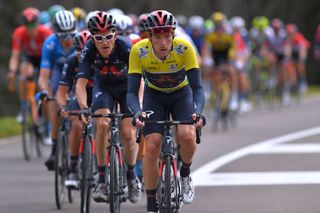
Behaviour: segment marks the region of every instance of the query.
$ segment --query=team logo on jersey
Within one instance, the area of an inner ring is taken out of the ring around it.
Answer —
[[[146,57],[149,52],[146,48],[139,48],[139,57],[142,58]]]
[[[177,66],[177,64],[172,64],[169,66],[169,70],[173,71],[176,70]]]
[[[179,44],[178,46],[174,48],[174,52],[175,51],[179,54],[181,55],[184,54],[184,53],[187,49],[187,47],[183,45]]]
[[[82,51],[80,55],[80,62],[83,62],[84,59],[86,54],[88,53],[86,52],[90,49],[86,46],[85,46]]]
[[[55,44],[52,40],[50,43],[46,45],[46,47],[49,51],[50,50],[54,49],[55,45]]]

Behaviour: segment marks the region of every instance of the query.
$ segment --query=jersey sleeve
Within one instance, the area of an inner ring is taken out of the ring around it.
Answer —
[[[19,51],[21,50],[21,36],[19,28],[15,30],[12,37],[12,50]]]
[[[129,69],[128,74],[142,74],[142,67],[141,60],[139,56],[139,49],[137,44],[135,45],[133,46],[130,52],[129,59]]]
[[[52,69],[53,65],[53,52],[56,46],[55,42],[54,41],[50,35],[45,41],[42,46],[42,51],[41,62],[41,66],[40,64],[41,69],[45,68]]]
[[[75,72],[74,59],[75,58],[72,54],[66,61],[63,67],[62,72],[59,83],[61,85],[72,87],[74,75],[75,75]]]
[[[92,54],[94,47],[92,42],[87,42],[81,53],[80,57],[79,70],[77,77],[78,78],[84,78],[89,80],[91,77],[91,69],[92,57],[93,59]]]
[[[186,71],[190,70],[194,68],[199,68],[199,66],[197,60],[195,49],[193,47],[189,42],[185,42],[186,47],[185,58],[184,57],[185,61],[185,69]]]

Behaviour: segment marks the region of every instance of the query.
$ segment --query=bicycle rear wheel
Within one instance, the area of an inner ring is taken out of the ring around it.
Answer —
[[[56,205],[58,209],[61,209],[63,205],[64,201],[65,193],[65,182],[67,175],[68,166],[67,161],[68,156],[67,147],[67,137],[66,132],[62,131],[59,132],[59,133],[56,150],[55,165],[55,195]]]
[[[83,150],[81,164],[81,184],[80,191],[81,197],[81,207],[80,212],[83,213],[88,213],[90,212],[91,192],[91,177],[90,177],[92,173],[90,172],[92,167],[92,160],[91,139],[89,135],[88,134],[83,142]]]
[[[121,197],[121,190],[120,175],[121,175],[119,154],[117,151],[117,146],[111,146],[110,149],[110,200],[109,198],[110,204],[110,212],[113,213],[120,213]]]

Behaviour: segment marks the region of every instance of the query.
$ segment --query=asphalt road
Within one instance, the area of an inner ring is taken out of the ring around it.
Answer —
[[[311,98],[303,101],[299,106],[271,110],[263,108],[254,110],[247,114],[238,116],[238,127],[228,131],[211,132],[210,123],[203,132],[203,142],[198,146],[192,167],[194,181],[196,185],[196,199],[192,204],[183,206],[181,212],[196,213],[316,213],[320,212],[320,156],[320,121],[319,117],[320,107],[320,98]],[[56,209],[54,197],[54,174],[46,171],[43,163],[44,159],[33,159],[27,163],[22,156],[20,137],[0,140],[0,213],[31,213],[60,212]],[[121,212],[133,213],[138,212],[145,212],[145,197],[137,204],[125,203]],[[79,193],[76,192],[75,202],[71,204],[66,202],[61,212],[79,212],[80,204]],[[92,212],[108,212],[108,207],[104,204],[97,204],[92,202]],[[46,147],[46,155],[50,149]]]

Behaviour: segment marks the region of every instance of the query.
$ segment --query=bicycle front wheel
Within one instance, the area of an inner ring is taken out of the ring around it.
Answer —
[[[26,109],[22,111],[23,120],[21,124],[22,126],[22,144],[23,152],[25,160],[29,161],[31,159],[33,150],[34,142],[34,133],[32,124],[31,119],[30,113],[28,113],[27,109]]]
[[[110,212],[113,213],[120,213],[121,197],[121,192],[120,175],[122,175],[120,172],[120,163],[119,154],[117,150],[117,146],[111,146],[110,149],[110,200]]]
[[[81,207],[80,212],[83,213],[88,213],[90,212],[91,192],[91,177],[92,160],[91,139],[89,135],[88,134],[83,142],[82,140],[83,146],[83,152],[81,158],[82,158],[81,163],[81,188],[80,186],[81,194]]]
[[[65,193],[65,182],[67,175],[67,160],[68,156],[67,147],[67,136],[65,132],[59,132],[59,133],[56,150],[55,163],[55,195],[56,205],[58,209],[61,209],[63,205],[64,201]]]

